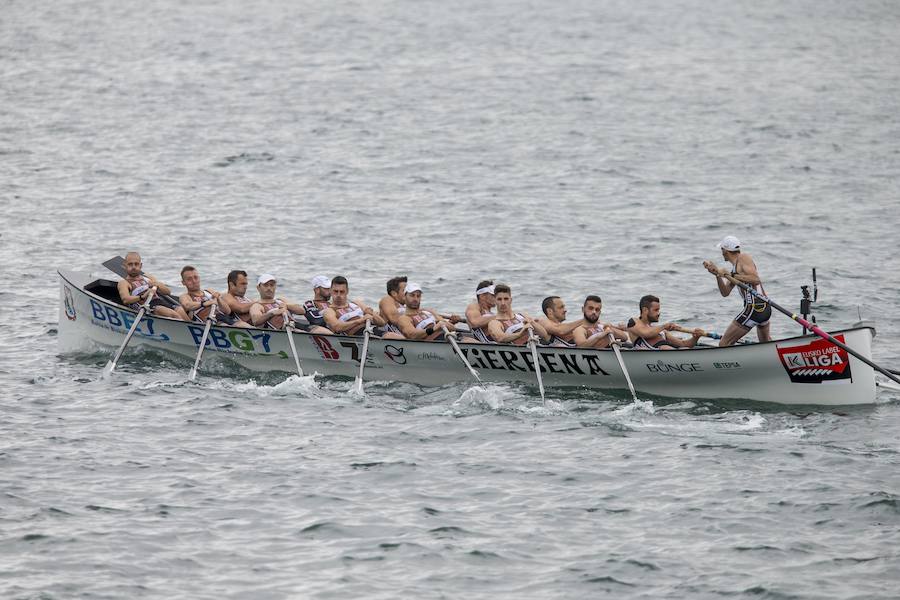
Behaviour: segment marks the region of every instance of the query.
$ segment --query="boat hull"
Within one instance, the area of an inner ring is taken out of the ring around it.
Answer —
[[[622,350],[622,356],[638,394],[675,398],[736,399],[797,405],[842,405],[874,403],[876,386],[873,368],[826,341],[811,335],[758,344],[740,345],[726,348],[706,347],[674,351]],[[60,271],[60,344],[63,352],[105,347],[118,348],[136,316],[135,312],[84,288],[92,279],[82,272]],[[365,370],[366,380],[401,381],[433,386],[472,380],[469,372],[448,343],[409,340],[370,339]],[[286,331],[247,329],[213,325],[204,352],[203,363],[224,358],[252,371],[295,371]],[[609,390],[628,388],[613,350],[539,347],[539,365],[545,387],[576,387]],[[358,371],[363,338],[294,332],[294,341],[304,372],[333,376],[354,377]],[[461,349],[484,381],[536,384],[535,366],[527,347],[460,343]],[[142,320],[130,344],[173,352],[190,359],[195,358],[203,332],[203,325],[151,316]],[[835,337],[869,359],[874,328],[864,327],[832,332]]]

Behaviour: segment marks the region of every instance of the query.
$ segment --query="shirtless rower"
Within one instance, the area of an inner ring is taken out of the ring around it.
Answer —
[[[652,325],[659,321],[660,309],[660,301],[658,297],[651,295],[644,295],[639,302],[640,316],[636,319],[628,319],[627,330],[633,340],[634,349],[653,350],[669,350],[681,348],[689,348],[695,346],[697,342],[704,332],[700,329],[694,329],[691,338],[682,339],[668,333],[678,328],[676,324],[669,322],[658,325]]]
[[[256,301],[246,298],[246,293],[248,286],[248,282],[247,273],[242,270],[231,270],[227,276],[227,292],[221,296],[223,302],[229,306],[233,315],[243,322],[251,325],[250,311],[252,306]]]
[[[277,280],[273,275],[267,273],[259,276],[257,286],[260,297],[259,301],[253,304],[250,311],[251,323],[254,327],[276,329],[284,329],[287,324],[293,322],[293,314],[303,314],[303,306],[289,301],[283,298],[276,298]]]
[[[585,324],[585,320],[581,319],[565,323],[564,320],[567,313],[567,309],[563,300],[558,296],[549,296],[542,301],[542,311],[545,317],[539,317],[536,321],[542,325],[548,332],[552,336],[548,345],[567,347],[574,346],[573,333],[575,330]]]
[[[539,337],[541,342],[545,344],[550,341],[551,336],[543,326],[526,314],[514,312],[512,308],[512,301],[511,288],[503,283],[495,286],[494,292],[497,308],[496,318],[488,324],[488,333],[492,341],[496,343],[506,343],[518,345],[524,345],[528,343],[532,331]]]
[[[454,325],[435,310],[421,308],[422,288],[417,284],[411,282],[405,285],[405,297],[404,302],[405,310],[398,318],[398,327],[401,333],[405,338],[415,340],[438,341],[445,339],[445,333],[442,325],[450,331],[455,331]]]
[[[138,252],[128,252],[124,258],[123,265],[127,276],[117,284],[118,291],[123,304],[135,310],[140,310],[150,292],[151,288],[156,287],[156,294],[150,303],[148,312],[156,316],[185,320],[190,320],[187,314],[182,307],[168,308],[158,296],[171,294],[171,289],[153,276],[142,272],[142,259]]]
[[[484,280],[479,283],[476,289],[476,302],[468,304],[465,313],[466,320],[473,335],[478,342],[487,343],[493,343],[487,331],[487,328],[490,322],[497,318],[492,309],[496,306],[495,291],[495,287],[492,280]]]
[[[324,334],[331,334],[331,330],[327,329],[323,314],[328,307],[331,297],[331,279],[323,275],[317,275],[310,281],[313,288],[313,299],[305,301],[303,305],[305,316],[309,324],[309,331],[313,333]]]
[[[179,297],[180,304],[193,322],[205,323],[215,305],[215,314],[212,320],[228,325],[247,328],[251,326],[233,314],[231,307],[224,300],[219,292],[202,288],[199,273],[196,268],[187,264],[181,271],[182,282],[187,291]]]
[[[334,333],[338,335],[362,335],[366,327],[366,323],[370,321],[379,328],[374,333],[386,339],[403,339],[402,335],[392,332],[384,332],[379,329],[386,324],[385,319],[380,315],[360,301],[352,302],[348,300],[349,287],[348,280],[342,276],[333,277],[331,289],[332,300],[328,307],[323,314],[327,327]]]
[[[599,320],[602,310],[602,299],[596,295],[587,295],[582,308],[584,324],[573,331],[573,337],[574,345],[583,348],[606,348],[612,343],[608,334],[613,333],[614,338],[620,341],[629,341],[628,333],[624,330]]]
[[[741,242],[734,236],[727,236],[716,246],[721,250],[723,258],[731,264],[730,274],[727,267],[717,267],[713,261],[704,261],[703,265],[711,274],[715,275],[718,288],[723,297],[729,296],[736,285],[724,277],[727,272],[735,279],[750,286],[760,294],[765,295],[760,276],[751,255],[741,252]],[[753,328],[757,327],[757,335],[760,342],[771,341],[770,329],[771,307],[767,302],[758,299],[749,292],[742,290],[743,310],[729,325],[720,341],[720,346],[732,346]]]
[[[379,302],[379,312],[387,322],[385,326],[385,331],[391,331],[397,333],[402,333],[399,324],[399,317],[404,314],[406,303],[405,295],[408,278],[405,276],[394,277],[387,281],[386,286],[387,295],[383,296]]]

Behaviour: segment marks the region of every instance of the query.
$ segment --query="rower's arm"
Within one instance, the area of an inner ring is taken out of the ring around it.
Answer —
[[[651,326],[636,320],[635,324],[627,329],[628,333],[647,339],[655,337],[665,330],[665,326]]]
[[[241,315],[251,313],[251,308],[256,302],[250,304],[246,303],[241,303],[236,300],[233,295],[227,293],[223,295],[224,304],[228,306],[232,314]]]
[[[214,296],[217,302],[218,311],[222,313],[230,316],[233,312],[230,306],[222,294],[213,290],[209,290]]]
[[[400,316],[398,311],[391,298],[389,296],[382,299],[379,303],[379,310],[382,316],[389,322],[398,325]]]
[[[284,303],[290,312],[297,315],[306,315],[306,310],[304,306],[295,302],[291,302],[281,297],[281,299]]]
[[[166,295],[171,294],[171,289],[165,284],[161,282],[154,277],[150,275],[144,274],[149,279],[151,287],[156,286],[157,288],[157,294],[161,294]]]
[[[482,328],[487,326],[495,320],[495,315],[483,315],[480,313],[480,309],[476,303],[467,307],[465,315],[468,324],[470,328]]]
[[[260,303],[254,303],[250,309],[250,316],[252,324],[257,327],[261,326],[269,319],[269,311],[265,311]]]
[[[535,332],[542,342],[549,343],[551,336],[547,329],[541,323],[536,320],[531,320],[530,322]]]
[[[543,318],[538,321],[550,334],[562,337],[571,334],[577,329],[582,327],[586,323],[583,319],[570,322],[556,323],[547,318]]]
[[[346,331],[358,328],[360,324],[364,322],[364,317],[356,317],[342,322],[338,317],[336,311],[329,307],[323,314],[328,329],[335,333],[342,333]]]
[[[123,304],[128,305],[141,302],[141,297],[134,295],[132,295],[129,283],[125,279],[118,282],[117,286],[120,297]]]
[[[408,339],[423,339],[428,336],[424,330],[418,329],[414,326],[411,319],[405,315],[401,315],[397,321],[397,325],[404,336]]]
[[[700,336],[692,336],[692,337],[684,339],[673,336],[666,336],[666,344],[679,348],[690,348],[695,346]]]
[[[182,307],[187,312],[194,311],[200,308],[203,302],[196,301],[192,299],[189,293],[185,293],[179,296],[179,301]]]
[[[588,343],[588,339],[586,335],[586,331],[584,327],[578,327],[572,332],[573,336],[573,341],[577,347],[589,347]]]

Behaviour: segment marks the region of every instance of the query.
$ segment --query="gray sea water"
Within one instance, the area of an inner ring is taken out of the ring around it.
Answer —
[[[873,406],[830,409],[685,400],[635,408],[624,393],[552,392],[546,409],[531,387],[495,386],[482,395],[461,385],[437,388],[373,381],[360,400],[345,381],[219,371],[187,383],[188,361],[144,351],[128,353],[111,382],[99,378],[108,354],[59,355],[56,267],[102,272],[101,261],[132,248],[142,251],[148,271],[174,284],[185,262],[198,266],[206,284],[222,287],[229,269],[277,273],[287,296],[306,298],[309,278],[319,273],[348,275],[353,293],[375,303],[386,279],[402,272],[423,285],[428,303],[461,312],[482,277],[509,282],[518,308],[536,313],[545,294],[562,295],[574,316],[586,293],[600,293],[609,320],[628,318],[645,292],[662,297],[663,318],[722,331],[739,308],[736,298],[721,299],[700,263],[726,233],[737,235],[756,259],[771,297],[794,309],[813,266],[819,268],[818,322],[833,330],[866,318],[876,321],[875,360],[900,370],[897,235],[900,188],[900,3],[885,1],[491,1],[57,1],[5,0],[0,7],[0,502],[0,598],[114,598],[897,598],[900,579],[900,394],[881,390]],[[798,326],[775,314],[773,333],[796,334]]]

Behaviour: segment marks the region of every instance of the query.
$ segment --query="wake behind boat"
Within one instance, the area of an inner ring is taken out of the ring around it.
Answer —
[[[691,349],[664,352],[622,349],[621,358],[637,392],[670,398],[739,399],[795,405],[836,405],[867,404],[875,402],[876,380],[873,368],[835,344],[812,334],[763,343],[720,347],[699,346]],[[205,340],[203,360],[225,359],[252,371],[295,371],[289,335],[293,336],[296,353],[305,370],[328,376],[354,377],[359,370],[364,344],[363,336],[345,336],[212,325]],[[60,270],[60,344],[63,351],[119,347],[137,317],[137,311],[121,305],[115,281],[95,278],[84,272]],[[467,367],[447,342],[370,338],[364,364],[368,380],[413,382],[428,387],[472,380]],[[613,350],[540,346],[536,354],[544,387],[627,390],[627,380]],[[459,343],[460,350],[484,381],[535,384],[535,355],[522,345]],[[132,344],[169,351],[193,359],[204,337],[204,325],[165,317],[145,316],[135,328]],[[866,326],[830,332],[833,337],[869,360],[875,328]]]

